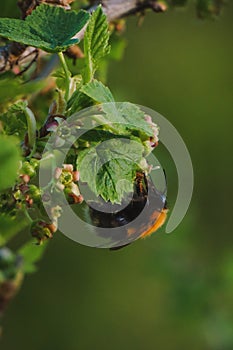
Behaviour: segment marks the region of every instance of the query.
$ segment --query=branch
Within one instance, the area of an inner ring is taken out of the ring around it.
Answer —
[[[154,0],[129,0],[125,1],[121,0],[105,0],[101,1],[92,1],[92,6],[87,10],[92,13],[98,5],[101,4],[109,22],[131,15],[138,13],[142,13],[149,8],[155,12],[162,12],[166,10],[166,7],[161,2]],[[7,45],[0,47],[0,73],[3,73],[12,69],[20,64],[32,61],[32,56],[35,52],[35,49],[18,43],[12,42]],[[66,9],[70,9],[70,4],[75,0],[18,0],[18,5],[21,11],[23,20],[27,15],[30,15],[34,8],[42,3],[54,4],[54,5],[63,7]],[[75,37],[82,41],[85,31],[86,27],[84,27]]]
[[[164,12],[166,9],[166,7],[162,2],[154,0],[146,0],[142,1],[138,0],[130,0],[126,1],[118,0],[105,0],[101,1],[101,3],[103,5],[103,9],[109,21],[111,21],[131,15],[133,15],[137,13],[143,13],[145,10],[150,9],[154,11],[155,12]]]

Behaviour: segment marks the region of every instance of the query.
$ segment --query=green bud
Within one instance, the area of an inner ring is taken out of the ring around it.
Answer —
[[[25,161],[22,166],[21,172],[22,174],[29,175],[31,177],[35,176],[36,172],[34,166],[27,161]]]
[[[35,170],[38,168],[39,164],[39,160],[34,158],[31,158],[30,161],[31,166],[32,165]]]
[[[38,222],[34,222],[31,227],[31,235],[37,239],[39,245],[40,244],[41,244],[46,240],[53,237],[53,233],[55,232],[53,225],[54,224],[49,224],[43,221],[36,221]]]
[[[35,203],[36,202],[37,202],[41,200],[41,191],[37,186],[33,185],[29,185],[29,189],[27,193],[28,193]]]

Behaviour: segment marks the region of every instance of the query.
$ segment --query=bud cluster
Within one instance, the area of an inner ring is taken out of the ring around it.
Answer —
[[[63,168],[56,168],[55,173],[55,179],[57,180],[56,185],[57,189],[61,191],[65,191],[68,200],[71,204],[76,203],[82,203],[83,199],[83,197],[80,192],[77,182],[79,181],[79,172],[73,170],[73,165],[71,164],[63,164]]]

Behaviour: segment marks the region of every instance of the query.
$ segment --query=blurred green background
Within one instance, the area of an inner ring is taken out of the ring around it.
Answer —
[[[62,235],[56,235],[40,265],[39,272],[27,278],[19,294],[10,306],[4,320],[4,332],[0,348],[6,350],[24,349],[89,350],[93,349],[166,350],[186,349],[193,350],[233,350],[233,274],[232,185],[232,67],[233,57],[232,34],[233,4],[230,0],[219,19],[202,21],[197,19],[192,4],[184,10],[171,10],[164,14],[148,13],[142,26],[138,28],[136,18],[129,18],[125,35],[129,43],[123,61],[111,63],[108,82],[117,100],[128,100],[154,109],[171,121],[186,142],[192,158],[195,175],[195,185],[192,203],[184,220],[174,232],[168,235],[162,229],[150,238],[136,243],[120,251],[112,252],[90,248],[76,244]],[[177,187],[177,178],[174,164],[165,149],[161,145],[156,154],[166,170],[168,181],[168,202],[171,209],[175,199]],[[17,16],[18,12],[14,0],[1,3],[1,16]]]

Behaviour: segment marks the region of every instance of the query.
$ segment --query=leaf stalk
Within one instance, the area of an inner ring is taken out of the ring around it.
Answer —
[[[70,96],[70,79],[71,75],[66,62],[64,56],[62,52],[59,52],[58,54],[62,67],[64,71],[65,76],[66,86],[65,96],[64,96],[66,101],[68,101],[68,100]]]

